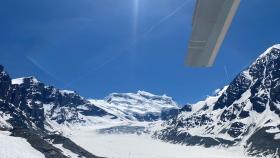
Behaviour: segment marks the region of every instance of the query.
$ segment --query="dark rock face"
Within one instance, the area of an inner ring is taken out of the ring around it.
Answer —
[[[191,112],[192,110],[192,106],[190,105],[187,105],[183,106],[180,110],[180,112],[185,112],[183,111],[187,112]]]
[[[240,122],[235,122],[231,124],[231,126],[227,132],[231,137],[236,138],[242,134],[243,132],[243,128],[245,128],[245,124],[244,124]]]
[[[45,134],[31,129],[25,128],[16,128],[12,130],[12,136],[27,138],[25,139],[30,143],[32,147],[36,149],[45,155],[45,157],[52,158],[67,158],[67,156],[63,155],[61,150],[55,147],[41,137]]]
[[[194,146],[198,145],[203,146],[209,148],[209,147],[222,145],[223,146],[229,146],[234,145],[235,142],[233,141],[220,138],[212,137],[204,137],[192,135],[188,133],[178,133],[177,129],[169,128],[165,129],[164,129],[158,133],[156,132],[153,136],[153,138],[160,139],[164,140],[165,141],[177,144],[177,143]]]
[[[103,128],[98,130],[98,133],[105,134],[125,134],[123,133],[128,134],[136,134],[140,135],[144,133],[149,133],[149,132],[145,127],[141,126],[135,126],[119,125],[121,126],[116,126],[107,128]]]
[[[174,117],[178,115],[180,109],[170,109],[166,110],[163,110],[161,113],[161,119],[164,120],[169,120],[169,119]]]
[[[179,113],[179,109],[165,109],[167,110],[162,110],[161,113],[150,113],[140,114],[134,113],[133,115],[138,121],[143,122],[141,121],[146,121],[151,122],[159,120],[167,120],[175,116]]]
[[[134,113],[133,116],[139,121],[150,121],[159,120],[160,119],[160,115],[158,114],[151,113],[147,113],[143,115],[142,114]]]
[[[53,146],[53,144],[62,144],[63,147],[82,157],[91,158],[101,158],[94,155],[90,153],[73,142],[69,139],[57,134],[52,134],[36,130],[25,128],[16,128],[12,130],[11,131],[13,136],[26,138],[26,140],[30,143],[32,147],[36,149],[45,155],[46,158],[68,158],[68,156],[65,156],[61,150]]]
[[[62,144],[62,145],[64,148],[69,150],[78,155],[80,156],[78,157],[95,158],[100,158],[102,157],[98,157],[90,153],[84,149],[77,145],[68,138],[66,138],[60,135],[54,134],[50,135],[47,135],[47,136],[43,138],[46,139],[50,141],[54,144]]]
[[[244,74],[240,74],[234,79],[224,93],[220,96],[218,100],[214,106],[214,110],[219,109],[223,109],[224,107],[228,107],[233,104],[234,101],[239,99],[244,92],[248,89],[251,83],[251,82]]]
[[[99,116],[101,117],[107,115],[113,118],[114,116],[99,108],[91,104],[85,99],[80,96],[76,93],[67,93],[50,86],[47,86],[40,82],[34,77],[23,78],[21,84],[12,84],[12,80],[4,70],[3,66],[0,65],[0,114],[8,114],[10,117],[6,121],[12,126],[6,129],[2,127],[2,130],[11,130],[13,136],[21,137],[25,138],[33,147],[43,153],[48,158],[66,158],[66,157],[61,150],[53,146],[48,140],[51,139],[61,144],[66,148],[79,155],[82,157],[91,158],[98,158],[74,143],[70,140],[60,135],[54,134],[46,129],[47,126],[51,128],[51,125],[46,121],[46,117],[53,121],[57,122],[58,124],[71,123],[82,123],[84,122],[83,118],[80,118],[78,114],[82,114],[86,116]],[[80,108],[81,105],[84,108]]]
[[[265,127],[260,129],[259,129],[247,140],[248,148],[248,153],[253,156],[256,155],[269,155],[274,154],[275,156],[275,158],[280,155],[279,147],[280,145],[280,140],[273,139],[275,135],[272,133],[268,133],[267,130],[268,130],[276,127]]]
[[[219,145],[225,146],[240,145],[244,146],[249,154],[255,156],[265,156],[274,154],[279,156],[280,140],[276,138],[276,134],[280,134],[280,129],[276,130],[280,124],[280,49],[279,45],[270,48],[246,69],[242,72],[218,95],[210,97],[201,103],[190,106],[183,107],[178,114],[163,124],[164,129],[156,132],[154,137],[167,141],[177,143],[183,143],[187,145],[203,145],[207,147]],[[272,127],[275,131],[269,131]],[[245,145],[240,143],[246,141]],[[197,106],[200,108],[192,108]]]

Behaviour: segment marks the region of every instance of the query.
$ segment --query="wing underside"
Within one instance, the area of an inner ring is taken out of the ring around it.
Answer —
[[[212,66],[221,45],[232,21],[240,2],[240,0],[197,0],[195,10],[193,17],[191,38],[189,42],[188,49],[188,54],[186,62],[188,66],[199,67],[207,67]]]

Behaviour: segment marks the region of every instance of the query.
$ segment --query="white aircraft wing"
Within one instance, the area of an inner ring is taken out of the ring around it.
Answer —
[[[193,17],[191,38],[189,42],[187,59],[186,61],[187,65],[194,67],[207,67],[212,66],[221,45],[228,30],[230,25],[239,5],[240,0],[197,0],[195,10]]]

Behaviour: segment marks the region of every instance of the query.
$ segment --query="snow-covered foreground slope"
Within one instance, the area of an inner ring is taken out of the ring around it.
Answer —
[[[44,158],[44,155],[33,148],[31,146],[26,140],[22,138],[9,136],[9,132],[0,131],[0,157],[3,158]]]
[[[223,148],[206,148],[195,146],[185,146],[176,144],[172,144],[157,140],[152,139],[149,135],[123,134],[101,134],[97,133],[94,129],[87,129],[73,132],[70,138],[76,143],[94,154],[101,156],[112,158],[187,158],[237,158],[246,158],[243,153],[242,149],[236,148],[231,148],[227,149]]]

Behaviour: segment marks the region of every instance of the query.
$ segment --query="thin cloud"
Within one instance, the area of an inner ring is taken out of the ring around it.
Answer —
[[[163,23],[173,16],[181,10],[189,1],[190,0],[187,0],[185,1],[171,12],[167,15],[161,19],[156,23],[151,26],[144,34],[144,36],[148,35],[150,33],[155,29],[161,25]]]
[[[36,60],[33,58],[29,56],[25,55],[25,58],[29,61],[39,69],[46,74],[55,80],[60,82],[64,84],[65,83],[60,80],[53,74],[44,67]]]
[[[229,81],[229,77],[227,67],[228,66],[224,65],[225,76],[227,81]]]
[[[84,75],[80,75],[78,76],[80,77],[76,78],[65,85],[65,88],[67,88],[74,84],[75,83],[88,76],[94,72],[98,71],[99,70],[105,66],[111,63],[129,51],[129,49],[135,45],[136,43],[136,41],[134,41],[130,43],[127,47],[123,49],[117,54],[106,60],[102,63],[96,67],[92,68],[89,68],[86,73],[82,74]]]

